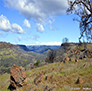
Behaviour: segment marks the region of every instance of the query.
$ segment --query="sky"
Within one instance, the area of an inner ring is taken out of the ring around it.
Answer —
[[[80,36],[79,22],[73,21],[73,18],[75,18],[75,15],[68,15],[67,16],[66,11],[68,7],[68,5],[67,0],[0,0],[0,41],[5,42],[9,42],[13,44],[33,45],[61,45],[62,41],[63,38],[67,37],[69,40],[69,42],[76,42],[80,41],[78,39]]]

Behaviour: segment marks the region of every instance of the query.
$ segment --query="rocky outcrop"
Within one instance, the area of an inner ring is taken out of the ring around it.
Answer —
[[[11,68],[10,73],[10,84],[9,89],[15,89],[19,87],[21,87],[25,84],[26,80],[26,74],[19,66],[15,65],[14,64]]]

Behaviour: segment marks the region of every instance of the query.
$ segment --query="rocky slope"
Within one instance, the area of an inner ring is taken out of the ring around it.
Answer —
[[[63,44],[65,45],[61,45],[61,46],[57,51],[56,49],[56,54],[54,58],[53,57],[54,62],[53,60],[54,63],[45,63],[45,65],[43,66],[32,69],[31,70],[29,69],[25,71],[27,80],[26,81],[25,85],[21,87],[16,89],[16,91],[76,91],[74,90],[83,91],[91,91],[92,89],[92,55],[91,57],[92,51],[92,44],[88,44],[85,46],[82,44]],[[0,91],[11,91],[8,89],[10,82],[10,80],[9,75],[11,74],[2,74],[4,75],[0,75]]]
[[[46,62],[58,62],[66,61],[66,59],[72,60],[70,59],[74,60],[87,59],[88,59],[92,60],[92,44],[87,44],[89,43],[85,44],[73,43],[66,43],[62,44],[60,48],[56,50],[49,51],[49,53],[47,55]],[[52,61],[51,60],[52,58]]]
[[[67,61],[65,64],[64,62],[50,63],[42,67],[35,68],[31,70],[26,71],[26,74],[27,80],[24,86],[16,89],[16,91],[75,91],[75,89],[80,89],[77,91],[86,91],[84,90],[91,91],[92,89],[92,59],[91,61],[83,60],[79,60],[79,62],[75,62],[74,60],[73,62]],[[10,78],[9,74],[2,74],[4,75],[0,75],[0,91],[11,91],[8,88],[10,84]],[[87,90],[88,89],[90,90]]]

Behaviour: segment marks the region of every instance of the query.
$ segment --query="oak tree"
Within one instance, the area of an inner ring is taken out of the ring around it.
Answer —
[[[92,1],[90,0],[68,0],[69,8],[67,9],[67,13],[70,14],[75,14],[79,17],[74,20],[77,20],[79,23],[80,31],[80,35],[79,40],[80,42],[82,38],[85,37],[86,37],[87,42],[91,42],[92,44]]]

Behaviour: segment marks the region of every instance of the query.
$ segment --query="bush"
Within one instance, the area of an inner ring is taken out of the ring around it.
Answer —
[[[45,62],[51,63],[55,62],[53,61],[56,56],[56,50],[49,50],[49,51],[45,60]]]
[[[40,62],[40,60],[37,60],[34,64],[35,66],[39,66]]]

